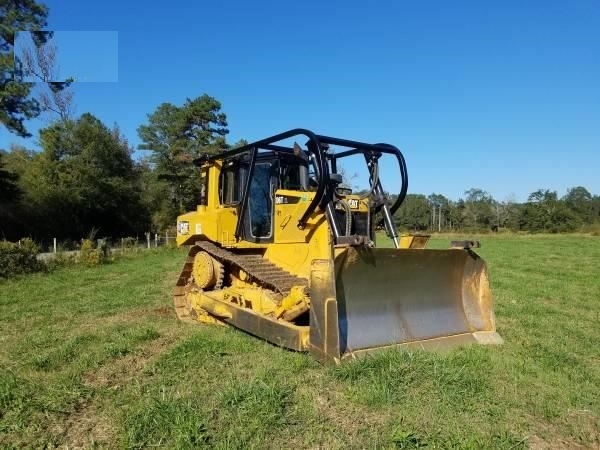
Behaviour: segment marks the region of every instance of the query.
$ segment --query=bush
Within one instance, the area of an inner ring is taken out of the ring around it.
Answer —
[[[13,243],[6,241],[0,241],[0,278],[7,278],[14,275],[37,272],[45,270],[46,268],[45,264],[37,259],[39,248],[31,239],[25,238],[17,243]]]
[[[74,254],[65,253],[64,251],[58,251],[53,257],[48,259],[46,263],[49,270],[51,271],[61,267],[67,267],[72,266],[78,263],[78,255]]]
[[[103,263],[107,262],[107,250],[105,246],[98,248],[95,247],[93,241],[90,239],[85,239],[82,243],[79,255],[79,262],[88,266],[92,266],[99,265]]]
[[[581,231],[581,232],[592,235],[593,236],[600,236],[600,223],[592,223],[594,224],[589,224],[582,226]]]
[[[133,237],[126,237],[121,239],[120,248],[122,254],[129,253],[136,253],[142,250],[142,248],[139,243],[137,238]]]

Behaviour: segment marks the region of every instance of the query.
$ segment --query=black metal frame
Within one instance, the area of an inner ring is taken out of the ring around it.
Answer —
[[[299,220],[297,225],[300,230],[304,228],[308,219],[319,205],[325,208],[332,198],[329,162],[334,173],[337,168],[337,161],[345,157],[357,154],[364,154],[367,162],[378,159],[383,154],[390,154],[396,157],[401,178],[401,189],[395,202],[390,206],[383,202],[378,206],[384,210],[384,220],[388,233],[397,238],[397,234],[393,231],[392,217],[405,198],[408,186],[408,178],[405,160],[399,149],[393,145],[381,143],[371,144],[316,134],[308,129],[297,128],[246,145],[235,149],[212,155],[204,155],[194,161],[196,165],[200,166],[208,162],[236,157],[245,153],[249,153],[249,167],[240,203],[239,217],[243,218],[247,208],[251,179],[258,152],[262,150],[289,154],[294,152],[293,148],[276,145],[277,142],[296,137],[305,136],[311,144],[307,153],[314,158],[315,173],[317,180],[317,189],[314,197]],[[333,145],[350,149],[339,153],[327,153],[328,145]],[[236,228],[235,235],[238,240],[242,233],[243,220],[239,220]],[[380,181],[374,188],[376,195],[384,196]]]

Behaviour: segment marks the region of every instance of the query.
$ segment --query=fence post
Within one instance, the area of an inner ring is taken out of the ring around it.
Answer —
[[[154,242],[155,240],[155,246],[157,249],[158,245],[158,235],[159,234],[155,233]]]
[[[57,252],[57,240],[54,236],[53,241],[53,253],[56,254]]]
[[[147,244],[147,248],[149,249],[151,248],[150,239],[150,232],[146,232]]]

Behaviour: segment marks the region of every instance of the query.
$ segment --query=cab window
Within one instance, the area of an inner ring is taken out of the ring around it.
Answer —
[[[250,221],[250,229],[252,237],[259,238],[270,237],[272,232],[272,213],[273,209],[272,204],[271,178],[272,172],[270,163],[260,163],[255,165],[252,179],[250,187],[250,193],[248,206]]]
[[[300,174],[300,165],[285,165],[282,167],[281,184],[281,188],[291,190],[302,190],[302,184]]]
[[[219,194],[220,204],[225,205],[232,205],[237,204],[240,200],[240,188],[239,165],[234,162],[226,162],[221,170],[219,184]]]

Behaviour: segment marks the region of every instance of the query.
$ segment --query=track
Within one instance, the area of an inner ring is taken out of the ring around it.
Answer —
[[[308,280],[298,277],[282,269],[259,255],[238,254],[206,241],[198,241],[190,250],[174,291],[174,304],[179,319],[185,321],[194,321],[190,316],[190,309],[186,297],[186,292],[189,285],[193,266],[194,256],[201,250],[205,251],[222,263],[226,267],[236,266],[248,274],[252,280],[258,284],[281,294],[285,297],[290,291],[293,286],[308,286]]]

